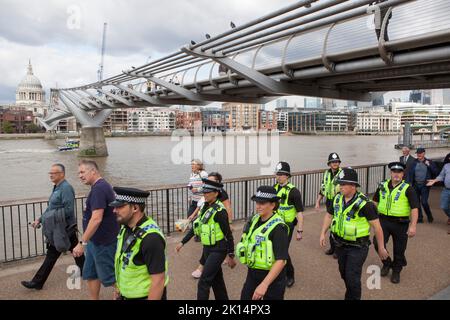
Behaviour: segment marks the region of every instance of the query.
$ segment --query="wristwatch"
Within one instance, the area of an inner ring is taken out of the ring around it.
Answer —
[[[79,245],[80,244],[83,246],[87,246],[88,243],[87,242],[79,241]]]

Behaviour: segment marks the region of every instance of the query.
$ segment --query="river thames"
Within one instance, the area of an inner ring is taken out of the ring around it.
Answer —
[[[217,150],[211,151],[212,142],[207,139],[199,149],[210,156],[203,157],[206,163],[205,168],[208,172],[219,171],[225,179],[268,174],[273,171],[273,162],[280,160],[290,162],[292,172],[325,168],[329,152],[337,152],[343,161],[342,166],[352,166],[396,161],[402,152],[393,148],[397,141],[397,136],[280,136],[276,142],[267,147],[259,142],[260,149],[256,151],[255,142],[247,136],[245,145],[237,143],[223,147],[223,155],[219,156]],[[125,137],[123,138],[106,138],[110,157],[96,159],[103,175],[114,186],[127,186],[143,188],[166,184],[187,183],[190,173],[190,160],[196,156],[194,146],[191,153],[185,153],[181,156],[182,143],[170,137]],[[0,185],[0,202],[49,197],[52,189],[48,176],[49,167],[54,163],[63,163],[66,167],[66,178],[73,185],[78,195],[88,192],[89,188],[81,184],[77,176],[79,158],[76,151],[62,152],[57,151],[57,146],[64,144],[63,140],[53,140],[34,139],[30,140],[0,140],[0,162],[1,166]],[[427,153],[428,157],[444,158],[450,149],[430,149]],[[230,139],[237,142],[238,136]],[[259,158],[254,154],[259,152]],[[264,161],[260,161],[261,155]]]

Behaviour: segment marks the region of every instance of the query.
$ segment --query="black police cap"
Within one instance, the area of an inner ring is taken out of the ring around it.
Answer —
[[[202,178],[203,185],[202,187],[202,191],[203,193],[212,192],[221,192],[222,188],[223,188],[223,184],[215,181],[204,178]]]
[[[277,197],[277,192],[275,188],[271,186],[261,186],[257,188],[257,192],[251,198],[252,201],[261,202],[277,202],[279,199],[278,195]]]
[[[403,171],[407,168],[406,167],[403,163],[399,162],[392,162],[388,164],[388,168],[391,170],[399,170]]]
[[[145,204],[147,199],[150,194],[148,191],[146,191],[134,188],[114,187],[113,189],[116,194],[116,199],[108,205],[114,207],[120,207],[126,204]]]

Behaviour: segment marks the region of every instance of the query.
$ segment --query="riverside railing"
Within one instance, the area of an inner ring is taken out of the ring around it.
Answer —
[[[33,202],[13,203],[0,204],[0,263],[20,260],[45,255],[45,241],[41,229],[34,230],[29,224],[44,213],[49,202],[45,201],[37,201]],[[177,220],[187,217],[188,199],[188,191],[185,184],[159,186],[149,189],[150,195],[147,202],[147,215],[151,215],[168,236],[175,231],[174,225]],[[229,195],[232,207],[234,220],[240,220],[247,219],[254,211],[254,203],[250,199],[259,185],[275,185],[275,176],[256,176],[225,180],[224,188]],[[324,169],[318,170],[293,173],[290,181],[300,189],[305,207],[313,207],[321,185]],[[388,177],[387,164],[372,164],[370,165],[353,167],[358,173],[361,191],[367,194],[374,193],[379,183]],[[77,216],[78,225],[81,229],[81,222],[86,200],[86,196],[77,196],[75,200],[75,212]]]

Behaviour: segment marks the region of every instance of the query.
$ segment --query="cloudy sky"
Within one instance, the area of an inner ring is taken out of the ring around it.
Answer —
[[[214,35],[220,33],[229,28],[230,20],[238,25],[282,7],[291,4],[295,0],[231,0],[221,1],[199,0],[107,0],[44,0],[34,1],[12,0],[1,0],[0,25],[0,103],[15,102],[15,88],[26,73],[29,58],[32,62],[34,73],[41,81],[47,92],[50,87],[68,87],[85,84],[95,81],[100,60],[100,52],[103,22],[108,22],[104,76],[107,77],[117,74],[131,66],[139,66],[148,61],[149,57],[153,59],[174,51],[190,41],[204,39],[205,32]],[[294,101],[298,98],[290,98]]]

